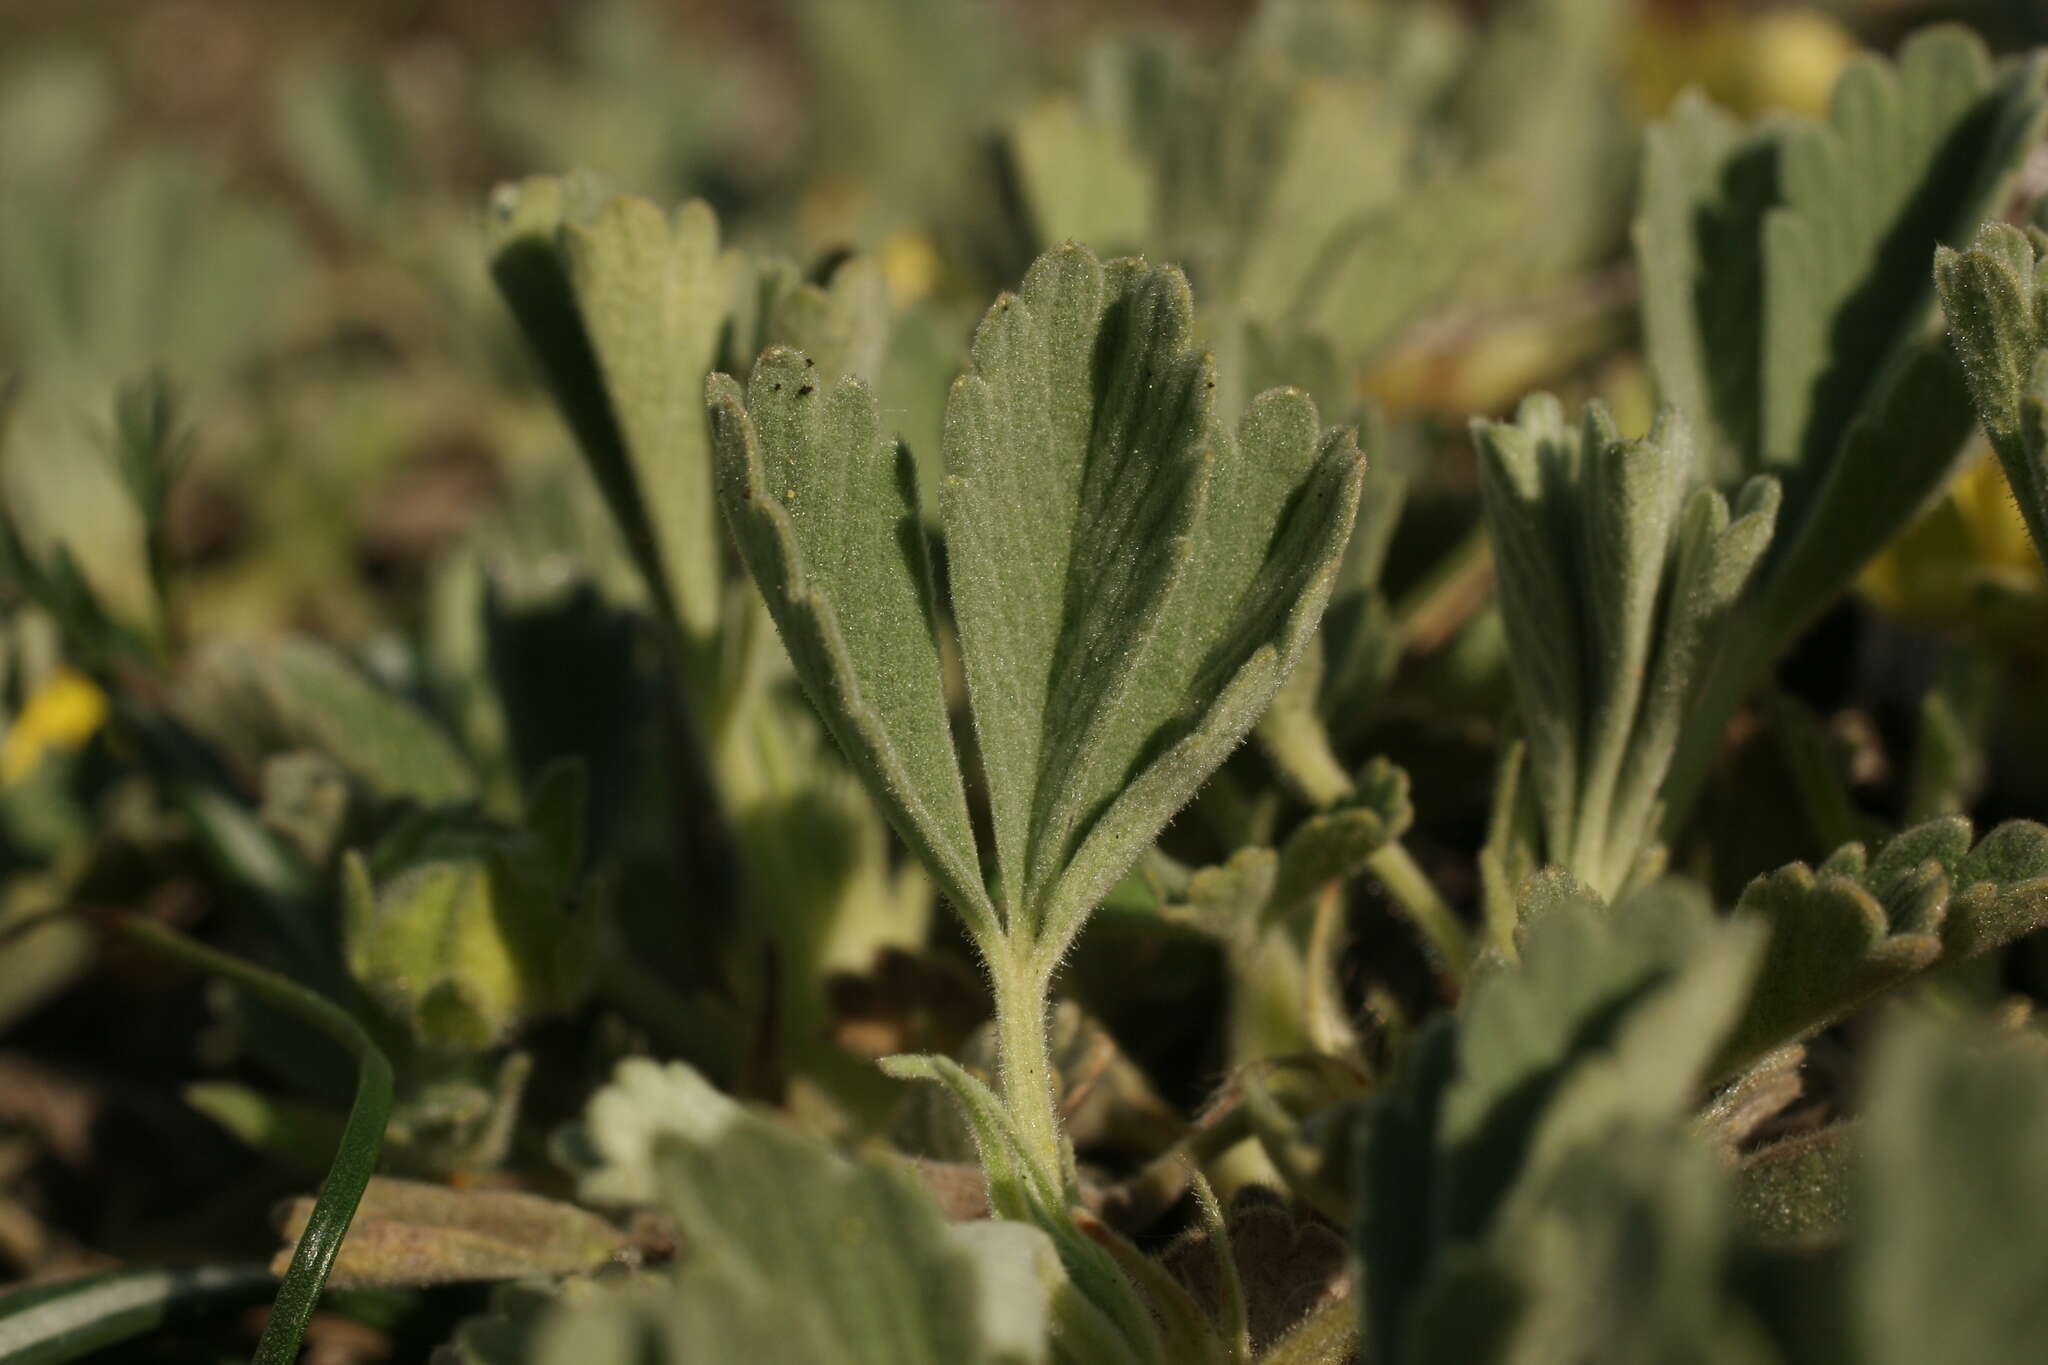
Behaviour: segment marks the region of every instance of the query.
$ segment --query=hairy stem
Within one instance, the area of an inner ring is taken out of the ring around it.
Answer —
[[[1354,1357],[1361,1336],[1358,1308],[1348,1294],[1327,1300],[1314,1310],[1271,1347],[1258,1365],[1338,1365]]]
[[[1399,840],[1388,842],[1370,857],[1368,867],[1416,927],[1437,959],[1456,981],[1463,982],[1474,954],[1470,936],[1452,909]]]
[[[994,988],[998,1053],[1003,1096],[1031,1160],[1057,1185],[1066,1185],[1059,1124],[1056,1111],[1047,1022],[1049,970],[1039,965],[1030,949],[1006,942],[987,955]]]

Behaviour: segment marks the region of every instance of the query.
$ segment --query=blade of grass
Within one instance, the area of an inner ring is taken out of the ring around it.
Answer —
[[[393,1074],[388,1060],[356,1020],[331,1002],[274,973],[198,943],[157,922],[126,918],[117,922],[124,933],[148,949],[207,973],[224,977],[325,1032],[348,1051],[359,1064],[356,1093],[338,1149],[278,1291],[252,1365],[291,1365],[349,1224],[372,1173],[393,1100]]]
[[[0,1296],[0,1365],[60,1365],[161,1327],[172,1321],[225,1305],[261,1298],[275,1281],[266,1266],[258,1264],[177,1269],[151,1268],[117,1270],[19,1289]]]

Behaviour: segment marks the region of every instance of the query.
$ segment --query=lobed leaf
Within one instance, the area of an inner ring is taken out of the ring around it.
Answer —
[[[954,602],[996,830],[998,882],[1007,905],[1029,905],[1033,923],[1057,945],[1250,727],[1305,644],[1327,595],[1356,501],[1360,462],[1348,433],[1321,434],[1313,403],[1299,391],[1273,390],[1252,401],[1233,436],[1213,418],[1212,362],[1190,350],[1190,296],[1178,272],[1127,261],[1102,264],[1075,246],[1041,257],[1015,300],[998,301],[977,332],[972,365],[949,401],[946,517]]]
[[[1407,773],[1381,756],[1367,762],[1355,781],[1345,779],[1354,796],[1342,804],[1311,814],[1299,823],[1277,850],[1258,847],[1239,849],[1226,863],[1200,869],[1191,876],[1186,890],[1187,914],[1205,930],[1227,937],[1257,934],[1264,927],[1289,919],[1326,885],[1360,876],[1376,852],[1402,837],[1414,819]]]
[[[1255,721],[1306,644],[1330,589],[1358,496],[1361,462],[1348,432],[1321,432],[1313,402],[1299,391],[1272,390],[1252,402],[1233,434],[1214,417],[1212,361],[1192,349],[1189,289],[1177,271],[1133,261],[1100,262],[1082,246],[1051,251],[984,317],[947,407],[944,514],[951,594],[993,829],[993,899],[983,888],[946,715],[908,459],[876,434],[873,399],[852,380],[817,398],[804,357],[784,349],[765,352],[745,393],[724,378],[710,386],[727,512],[810,694],[907,839],[933,867],[978,934],[1007,933],[1049,966],[1084,918]]]
[[[1810,1035],[1892,988],[1939,964],[1959,962],[2048,925],[2048,828],[2024,820],[2001,824],[1972,846],[1970,822],[1950,816],[1903,831],[1870,859],[1861,844],[1846,845],[1817,869],[1798,862],[1751,881],[1736,909],[1763,919],[1770,933],[1752,996],[1715,1062],[1715,1075],[1726,1075],[1774,1048]]]
[[[1903,43],[1895,64],[1859,57],[1838,80],[1827,120],[1785,120],[1746,134],[1696,98],[1647,137],[1636,245],[1647,351],[1659,389],[1700,430],[1719,484],[1769,471],[1784,484],[1780,531],[1761,565],[1739,628],[1715,655],[1674,761],[1664,820],[1668,830],[1690,808],[1729,716],[1770,659],[1930,500],[1957,467],[1968,431],[1968,404],[1959,367],[1924,337],[1933,304],[1927,262],[1938,246],[1966,241],[1999,205],[2048,114],[2039,58],[1998,73],[1978,38],[1958,29],[1929,29]]]
[[[1949,323],[1951,345],[1961,363],[1976,413],[1995,450],[2040,554],[2048,561],[2048,359],[2048,242],[2037,229],[2028,232],[2003,224],[1988,224],[1968,251],[1938,248],[1935,265],[1936,285]]]
[[[722,576],[715,510],[710,496],[711,454],[698,385],[713,365],[733,286],[734,261],[719,249],[717,220],[708,205],[693,200],[669,216],[644,199],[605,196],[589,181],[539,177],[499,188],[493,200],[492,273],[528,340],[648,583],[691,637],[701,639],[716,629]]]
[[[1475,422],[1483,512],[1500,571],[1498,587],[1536,794],[1550,856],[1603,897],[1614,897],[1654,862],[1658,798],[1688,710],[1702,683],[1700,663],[1717,645],[1731,609],[1771,539],[1778,505],[1777,483],[1763,476],[1743,488],[1732,511],[1723,496],[1698,484],[1694,448],[1685,422],[1668,409],[1645,442],[1622,441],[1603,408],[1590,407],[1578,432],[1569,431],[1556,400],[1539,395],[1524,402],[1515,423]]]
[[[717,445],[719,490],[736,538],[814,705],[907,842],[920,854],[971,926],[992,930],[997,916],[981,884],[963,787],[947,715],[914,467],[902,446],[879,435],[874,398],[861,381],[847,377],[825,393],[815,383],[815,362],[787,347],[764,351],[744,392],[725,375],[706,383]]]
[[[1549,1359],[1535,1346],[1512,1347],[1522,1332],[1547,1340],[1546,1314],[1571,1314],[1575,1284],[1553,1278],[1543,1258],[1526,1261],[1520,1248],[1551,1244],[1533,1229],[1548,1201],[1593,1179],[1614,1143],[1658,1140],[1687,1112],[1717,1045],[1740,1012],[1762,949],[1762,934],[1752,925],[1716,924],[1703,898],[1676,884],[1657,884],[1608,910],[1585,890],[1553,877],[1523,917],[1520,962],[1477,979],[1461,1011],[1420,1034],[1394,1083],[1369,1102],[1359,1157],[1360,1246],[1366,1266],[1367,1321],[1378,1359]],[[1463,1301],[1473,1316],[1463,1323],[1444,1317],[1445,1306]],[[1682,1256],[1666,1273],[1685,1279],[1699,1270]],[[1557,1332],[1592,1330],[1583,1322]]]

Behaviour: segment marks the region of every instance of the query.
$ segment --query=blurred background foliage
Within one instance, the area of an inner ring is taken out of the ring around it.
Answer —
[[[1471,551],[1474,468],[1463,425],[1537,388],[1608,401],[1626,431],[1650,423],[1627,247],[1639,129],[1690,85],[1745,115],[1818,111],[1845,60],[1937,19],[1967,21],[1999,52],[2048,42],[2048,7],[2031,0],[1413,0],[1100,4],[1079,0],[360,0],[12,0],[0,5],[0,488],[13,574],[0,595],[0,926],[66,905],[137,909],[210,930],[379,1019],[405,1076],[395,1161],[434,1176],[543,1163],[535,1135],[573,1111],[606,1061],[653,1042],[730,1086],[861,1128],[885,1112],[865,1056],[959,1043],[986,1010],[973,969],[784,684],[792,751],[745,759],[764,796],[735,837],[709,827],[641,580],[487,273],[485,206],[499,182],[577,168],[664,206],[702,198],[770,296],[871,261],[892,322],[873,362],[884,417],[931,468],[945,389],[980,309],[1041,249],[1069,237],[1184,264],[1232,375],[1309,386],[1330,415],[1370,415],[1385,523],[1367,536],[1358,598],[1334,609],[1326,688],[1346,753],[1385,753],[1414,774],[1414,855],[1460,907],[1471,907],[1507,688],[1484,556]],[[50,922],[0,945],[0,1281],[244,1245],[263,1205],[316,1170],[337,1118],[338,1078],[308,1075],[293,1026]],[[2048,659],[2048,589],[1995,463],[1985,458],[1871,569],[1780,672],[1787,701],[1749,718],[1727,767],[1756,792],[1756,776],[1823,767],[1862,820],[2038,813],[2048,804],[2048,712],[2009,699]],[[1205,1083],[1219,1056],[1219,953],[1136,878],[1089,930],[1066,986],[1151,1076],[1111,1072],[1089,1140],[1155,1149]],[[350,927],[403,924],[422,885],[520,926],[562,971],[449,1002],[380,987],[373,949],[337,951],[344,876]],[[1714,802],[1709,877],[1727,899],[1757,868],[1826,852],[1840,829],[1791,798]],[[1390,912],[1361,899],[1346,987],[1392,1020],[1429,1002],[1430,969]],[[1278,797],[1242,757],[1172,836],[1191,867],[1275,838]],[[760,865],[793,848],[775,903],[828,909],[764,926],[734,907],[735,843]],[[1398,620],[1391,658],[1338,657],[1343,620]],[[581,765],[573,850],[555,837],[564,756]],[[729,367],[774,331],[767,310],[720,340]],[[549,920],[568,885],[591,913],[573,926]],[[404,1302],[378,1330],[406,1341]]]

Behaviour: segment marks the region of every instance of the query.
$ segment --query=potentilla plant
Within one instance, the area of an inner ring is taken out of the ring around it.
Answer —
[[[949,614],[964,668],[974,758],[989,801],[986,857],[974,833],[966,752],[950,722],[935,581],[909,452],[880,428],[874,395],[855,377],[821,385],[811,359],[785,346],[763,351],[745,387],[723,374],[708,382],[721,501],[806,689],[842,748],[961,916],[993,981],[1003,1097],[996,1112],[955,1067],[946,1076],[973,1111],[998,1205],[1010,1199],[1001,1171],[1045,1195],[1073,1189],[1071,1156],[1063,1150],[1046,1042],[1046,1009],[1053,973],[1094,907],[1257,721],[1319,621],[1356,509],[1364,464],[1350,430],[1324,430],[1306,393],[1278,388],[1258,396],[1232,431],[1216,418],[1214,361],[1193,344],[1190,291],[1179,270],[1134,259],[1105,261],[1073,244],[1046,253],[985,315],[946,408],[942,512]],[[905,1064],[899,1074],[936,1074],[935,1064]]]

